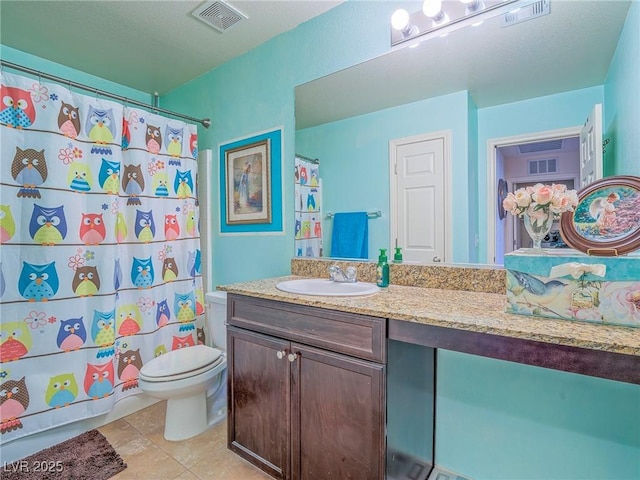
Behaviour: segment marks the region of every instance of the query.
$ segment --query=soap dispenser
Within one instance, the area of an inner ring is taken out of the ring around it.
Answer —
[[[395,252],[393,262],[396,263],[402,263],[403,259],[401,251],[401,247],[395,247]]]
[[[389,284],[389,265],[387,260],[386,249],[380,249],[380,254],[378,258],[376,281],[377,286],[382,287],[387,287]]]

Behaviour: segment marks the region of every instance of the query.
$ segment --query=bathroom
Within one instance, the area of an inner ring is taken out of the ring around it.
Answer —
[[[476,478],[540,478],[540,463],[558,472],[558,478],[633,478],[640,465],[629,459],[638,453],[640,388],[633,385],[539,369],[444,351],[438,358],[438,461],[451,470]],[[199,128],[199,149],[211,149],[216,166],[218,145],[258,132],[282,128],[283,172],[291,171],[295,152],[324,159],[353,157],[346,144],[325,141],[325,151],[306,152],[296,135],[295,87],[389,52],[389,14],[402,3],[411,11],[419,9],[419,2],[345,2],[203,75],[161,95],[160,106],[200,118],[211,117],[213,126],[207,130]],[[388,139],[445,128],[425,121],[417,126],[412,118],[443,118],[447,112],[456,117],[454,134],[465,138],[455,155],[454,172],[461,177],[456,190],[457,207],[452,219],[456,233],[450,259],[455,263],[487,262],[486,213],[479,199],[486,198],[486,143],[488,139],[581,124],[595,102],[605,103],[605,136],[619,134],[606,174],[640,174],[640,164],[637,160],[638,140],[618,119],[607,118],[607,111],[623,110],[621,104],[639,104],[639,78],[637,65],[625,74],[629,82],[620,99],[605,84],[544,98],[479,109],[464,91],[398,108],[395,117],[376,127],[353,126],[350,134],[378,138],[373,145],[377,161],[363,179],[363,169],[354,164],[334,166],[352,180],[335,195],[356,196],[360,191],[357,182],[374,187],[370,197],[388,191]],[[221,191],[216,175],[206,184],[212,208],[209,213],[211,229],[208,290],[218,285],[288,274],[293,253],[293,184],[283,180],[283,231],[266,235],[221,235],[217,229],[221,215],[216,205]],[[69,61],[53,63],[32,54],[30,49],[18,50],[2,35],[2,59],[149,102],[151,94],[82,74],[72,58],[80,53],[69,53]],[[618,53],[637,59],[640,4],[631,2],[624,33],[633,38]],[[388,204],[362,207],[384,209],[380,223],[371,222],[370,248],[388,244]],[[323,180],[326,188],[332,167],[328,159],[323,165]],[[554,453],[563,445],[575,445],[570,454],[559,456]],[[390,123],[398,127],[391,137],[379,135]],[[584,424],[581,418],[603,417],[601,422]],[[339,197],[333,207],[327,203],[327,210],[339,210]],[[636,412],[630,419],[618,412]],[[512,438],[513,430],[524,433]]]

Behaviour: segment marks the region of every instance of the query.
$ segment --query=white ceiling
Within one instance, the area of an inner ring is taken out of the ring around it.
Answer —
[[[345,0],[269,1],[228,0],[230,5],[249,17],[222,33],[190,15],[203,1],[68,1],[58,0],[36,1],[0,0],[0,43],[37,56],[144,92],[164,94],[194,78],[340,4]]]
[[[533,142],[526,146],[533,148],[531,153],[524,153],[520,150],[521,144],[500,147],[500,150],[505,160],[524,161],[536,156],[554,155],[572,153],[579,159],[580,141],[579,137],[568,137],[559,141],[557,140],[538,142]]]
[[[469,91],[477,107],[484,108],[603,84],[629,7],[630,1],[606,0],[550,0],[551,14],[504,28],[500,26],[499,17],[492,18],[478,27],[467,27],[443,37],[429,38],[414,48],[399,48],[387,54],[297,87],[296,92],[296,127],[304,128],[459,91]]]

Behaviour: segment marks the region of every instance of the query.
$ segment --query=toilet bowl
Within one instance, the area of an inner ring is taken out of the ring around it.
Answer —
[[[208,309],[207,322],[208,330],[212,336],[214,346],[199,345],[178,349],[161,355],[146,363],[140,370],[138,382],[141,390],[152,397],[167,400],[164,435],[165,439],[172,441],[184,440],[199,434],[226,415],[226,356],[222,348],[226,348],[226,295],[221,292],[211,292],[215,295],[207,294]]]

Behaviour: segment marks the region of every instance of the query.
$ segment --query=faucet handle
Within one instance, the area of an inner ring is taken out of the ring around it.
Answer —
[[[356,267],[352,266],[348,266],[346,270],[346,277],[349,282],[356,282],[357,276],[357,271]]]
[[[338,266],[337,265],[333,265],[328,268],[329,278],[330,280],[335,281],[336,279],[336,275],[340,270]]]

